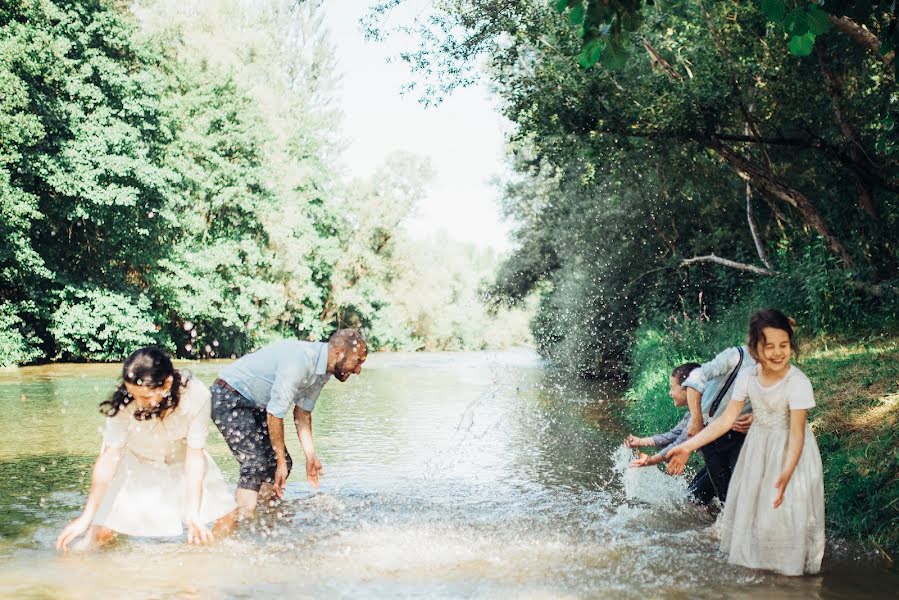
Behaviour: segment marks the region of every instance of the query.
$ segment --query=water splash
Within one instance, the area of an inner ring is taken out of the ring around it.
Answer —
[[[635,457],[631,450],[623,446],[619,446],[612,455],[614,469],[622,478],[624,490],[628,500],[637,501],[657,507],[671,507],[682,506],[686,500],[688,486],[685,478],[669,476],[658,467],[647,467],[633,468],[629,465]]]

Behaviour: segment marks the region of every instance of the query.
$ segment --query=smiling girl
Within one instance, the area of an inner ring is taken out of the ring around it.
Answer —
[[[726,433],[739,414],[747,398],[751,401],[755,417],[746,439],[728,490],[728,499],[721,517],[721,549],[729,554],[729,562],[753,568],[766,569],[789,575],[819,572],[824,550],[824,500],[822,463],[817,445],[807,419],[807,411],[815,405],[811,382],[790,360],[797,349],[792,321],[777,309],[756,312],[750,319],[748,346],[758,365],[754,371],[745,372],[736,379],[733,395],[725,413],[695,437],[668,452],[670,474],[680,474],[690,453]]]
[[[82,514],[67,525],[58,537],[57,548],[65,551],[73,540],[86,533],[81,549],[108,542],[117,534],[159,537],[180,536],[186,527],[188,543],[206,543],[212,541],[214,532],[232,529],[236,516],[236,505],[216,464],[205,450],[211,407],[209,390],[203,383],[174,368],[170,358],[159,348],[149,347],[134,351],[123,364],[122,382],[109,400],[101,404],[102,411],[107,417],[102,449],[94,468],[89,495]],[[214,520],[217,524],[212,532],[206,526]]]

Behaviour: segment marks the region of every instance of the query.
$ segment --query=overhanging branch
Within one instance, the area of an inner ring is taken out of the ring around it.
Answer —
[[[836,28],[846,34],[857,43],[872,52],[886,67],[890,67],[895,56],[895,51],[891,51],[884,55],[880,55],[881,42],[878,37],[864,26],[857,23],[848,17],[844,16],[838,17],[834,15],[830,15],[830,21]]]
[[[775,271],[749,264],[737,262],[732,260],[716,256],[714,253],[709,255],[694,257],[682,260],[678,266],[682,268],[693,264],[707,262],[718,264],[727,267],[760,275],[770,276],[778,274]]]

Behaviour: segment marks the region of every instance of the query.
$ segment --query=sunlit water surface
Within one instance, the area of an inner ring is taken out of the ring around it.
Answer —
[[[332,380],[324,389],[313,418],[317,450],[326,472],[316,493],[305,483],[300,446],[293,435],[288,446],[298,465],[282,503],[266,509],[235,536],[207,548],[187,547],[181,539],[124,539],[97,553],[61,556],[52,548],[58,531],[81,509],[101,436],[102,419],[96,405],[110,393],[119,371],[116,365],[63,365],[0,371],[0,596],[14,598],[319,598],[323,597],[522,598],[773,598],[896,597],[899,578],[872,555],[839,540],[830,540],[822,576],[791,578],[731,566],[717,550],[713,514],[683,502],[684,483],[653,469],[627,470],[630,453],[622,449],[621,400],[603,384],[569,379],[547,371],[531,353],[472,354],[377,354],[368,359],[363,375],[344,384]],[[210,422],[210,450],[230,481],[236,481],[237,465]],[[209,385],[224,362],[185,365]]]

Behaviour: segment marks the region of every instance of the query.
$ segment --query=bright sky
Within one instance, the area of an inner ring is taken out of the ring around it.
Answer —
[[[508,226],[501,221],[499,210],[499,190],[490,180],[503,172],[504,119],[494,110],[494,103],[483,86],[456,91],[439,106],[428,108],[419,103],[414,92],[403,96],[400,88],[412,78],[407,66],[398,59],[388,65],[387,58],[396,58],[403,41],[392,37],[381,43],[366,42],[358,22],[375,0],[325,0],[325,20],[336,46],[342,78],[340,89],[344,114],[343,132],[349,143],[345,155],[354,176],[367,177],[394,151],[406,151],[429,159],[436,175],[409,226],[410,234],[418,238],[431,237],[442,228],[449,238],[504,250],[509,247]],[[409,24],[420,8],[415,7],[419,2],[409,1],[390,17],[393,24]]]

